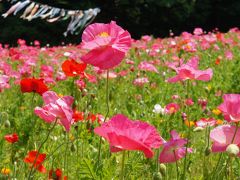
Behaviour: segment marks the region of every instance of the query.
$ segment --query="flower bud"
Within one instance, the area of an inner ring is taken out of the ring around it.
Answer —
[[[166,169],[167,171],[165,164],[161,163],[159,167],[159,169],[161,173],[162,176],[165,176],[166,174]]]
[[[75,152],[76,150],[77,149],[75,144],[72,144],[70,149],[71,149],[72,152]]]
[[[239,147],[235,144],[231,144],[227,146],[226,150],[229,154],[231,156],[235,156],[239,154]]]
[[[4,123],[5,128],[10,128],[11,126],[11,124],[9,120],[6,120]]]
[[[163,179],[161,173],[159,172],[155,172],[153,175],[153,180],[159,180]]]
[[[195,132],[200,132],[205,129],[202,127],[197,127],[192,130]]]
[[[208,156],[212,151],[210,147],[207,147],[205,150],[205,156]]]

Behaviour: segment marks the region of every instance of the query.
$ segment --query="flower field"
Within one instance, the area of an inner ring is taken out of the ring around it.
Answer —
[[[171,34],[169,38],[159,39],[147,35],[138,40],[132,39],[129,32],[123,29],[113,21],[108,24],[96,23],[88,26],[83,32],[81,45],[64,45],[56,47],[42,47],[39,41],[35,41],[30,45],[20,38],[17,47],[0,46],[0,179],[52,179],[56,180],[65,179],[167,179],[236,179],[240,177],[239,161],[240,131],[239,127],[240,115],[240,32],[238,28],[231,29],[226,33],[221,33],[216,30],[212,32],[205,32],[200,28],[196,28],[193,33],[183,32],[179,37]]]

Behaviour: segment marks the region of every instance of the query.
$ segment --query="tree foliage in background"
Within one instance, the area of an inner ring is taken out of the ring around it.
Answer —
[[[102,11],[95,20],[95,22],[108,22],[111,20],[116,20],[118,24],[129,30],[134,38],[138,38],[142,35],[147,34],[151,34],[157,37],[163,37],[168,35],[170,28],[176,35],[184,31],[192,31],[196,27],[201,27],[208,31],[217,27],[222,31],[227,31],[230,27],[239,26],[240,8],[240,0],[89,0],[81,1],[73,0],[69,1],[65,0],[60,0],[50,1],[44,0],[39,2],[67,9],[85,9],[97,7],[100,7]],[[6,19],[0,18],[0,25],[1,29],[0,38],[0,42],[14,44],[18,38],[23,38],[29,41],[32,41],[36,39],[40,40],[43,44],[49,43],[52,44],[59,44],[62,42],[67,42],[78,43],[81,41],[80,36],[72,36],[64,37],[62,34],[67,28],[68,21],[64,22],[59,22],[51,24],[41,20],[33,20],[31,23],[12,16]],[[6,11],[10,7],[9,3],[1,3],[0,10],[1,12]]]

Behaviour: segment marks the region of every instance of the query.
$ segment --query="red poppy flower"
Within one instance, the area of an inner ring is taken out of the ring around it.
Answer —
[[[80,112],[76,110],[74,110],[73,114],[74,112],[73,116],[74,122],[83,121],[84,119],[84,113],[82,112]]]
[[[62,179],[61,176],[62,178],[62,173],[61,169],[58,168],[54,171],[52,168],[49,172],[49,180],[61,180]]]
[[[44,160],[45,160],[46,156],[46,154],[37,153],[39,152],[37,151],[30,151],[28,154],[28,156],[24,158],[24,162],[27,163],[32,164],[34,168],[36,168],[39,172],[44,173],[46,173],[46,168],[42,165]]]
[[[96,115],[95,115],[91,113],[89,113],[87,119],[88,120],[90,120],[93,124],[97,118]]]
[[[101,124],[102,124],[102,123],[104,120],[104,116],[100,114],[95,114],[89,113],[87,117],[87,120],[91,121],[91,123],[93,123],[97,120],[98,123]]]
[[[4,136],[5,140],[9,142],[9,143],[13,143],[17,142],[19,138],[17,134],[15,133],[7,135]]]
[[[221,58],[219,56],[217,59],[216,57],[215,64],[218,65],[219,65],[221,61]]]
[[[22,79],[20,83],[21,87],[21,90],[23,93],[28,92],[33,92],[37,93],[41,95],[45,92],[48,91],[48,87],[44,84],[43,79],[27,78],[23,79]]]
[[[78,63],[74,60],[66,60],[62,65],[62,69],[66,76],[74,77],[75,76],[83,74],[84,70],[86,69],[87,65],[86,63]]]

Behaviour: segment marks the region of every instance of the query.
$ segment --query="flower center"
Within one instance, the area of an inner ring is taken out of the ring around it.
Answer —
[[[175,109],[174,107],[171,107],[169,111],[172,113],[176,110]]]
[[[98,34],[100,35],[98,36],[103,37],[109,37],[109,34],[106,32],[102,32]]]

